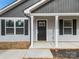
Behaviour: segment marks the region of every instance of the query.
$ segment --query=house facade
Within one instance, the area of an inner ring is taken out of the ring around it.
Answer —
[[[35,0],[37,1],[33,0],[35,1],[28,1],[26,2],[22,5],[18,7],[14,8],[14,10],[11,10],[11,11],[4,14],[0,16],[1,21],[0,22],[1,22],[0,27],[1,31],[0,32],[1,32],[0,41],[3,42],[22,42],[21,45],[22,45],[23,43],[24,47],[29,45],[30,47],[31,48],[36,48],[34,47],[34,45],[37,46],[41,45],[40,46],[40,49],[41,47],[42,48],[42,44],[45,49],[48,46],[44,46],[44,44],[48,43],[49,41],[49,45],[51,42],[51,47],[49,47],[47,48],[59,48],[59,42],[70,42],[68,43],[74,42],[78,42],[79,40],[79,29],[78,31],[79,25],[78,27],[79,19],[78,21],[79,17],[79,1],[77,0],[51,0],[53,1],[47,0]],[[32,6],[28,7],[25,10],[26,5],[30,5],[28,4],[33,3]],[[42,42],[44,43],[41,44],[41,41]],[[38,44],[39,43],[40,41],[40,44]],[[35,47],[38,48],[39,48],[39,47]],[[36,44],[34,43],[38,43]]]

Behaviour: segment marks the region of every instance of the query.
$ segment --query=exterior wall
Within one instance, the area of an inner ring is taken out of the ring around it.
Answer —
[[[2,36],[1,33],[1,18],[0,20],[0,49],[18,49],[23,48],[21,49],[25,48],[23,49],[29,48],[30,44],[30,19],[29,22],[29,27],[28,25],[29,29],[28,32],[29,30],[29,34],[27,35],[8,35]],[[12,9],[2,15],[0,15],[0,17],[9,17],[7,18],[11,17],[9,18],[14,17],[16,18],[16,17],[20,18],[21,17],[25,18],[26,17],[24,13],[24,10],[29,7],[38,2],[40,0],[27,0],[23,2],[23,3]]]
[[[59,19],[70,19],[74,20],[72,19],[77,19],[77,34],[75,35],[59,35],[58,39],[59,37],[58,41],[79,41],[79,16],[62,16],[64,17],[59,17]]]
[[[47,28],[48,26],[47,33],[47,41],[54,41],[54,27],[55,19],[52,15],[52,17],[48,16],[35,16],[34,19],[34,28],[33,26],[34,30],[34,39],[33,37],[34,41],[38,40],[36,38],[36,30],[37,30],[36,26],[36,22],[39,18],[39,20],[42,19],[47,19],[47,24],[48,22]]]
[[[79,1],[77,0],[50,0],[50,2],[49,2],[37,9],[32,12],[34,13],[78,13],[79,11]]]
[[[29,30],[27,31],[29,31],[28,34],[29,35],[6,35],[2,36],[1,33],[1,18],[0,21],[0,42],[10,42],[23,41],[30,41],[30,20],[28,20],[28,26]],[[15,17],[14,19],[16,19]],[[11,17],[11,19],[12,19],[12,18]]]
[[[33,38],[35,42],[36,40],[36,23],[37,19],[49,19],[47,20],[48,22],[48,27],[47,34],[48,32],[47,36],[47,40],[50,41],[55,41],[54,36],[54,34],[55,30],[54,32],[55,28],[55,23],[54,25],[55,21],[55,18],[51,16],[35,16],[34,19],[34,38]],[[76,19],[77,19],[77,35],[59,35],[58,37],[58,41],[79,41],[79,16],[62,16],[58,18],[60,19],[64,19],[62,20],[67,19],[73,19],[71,20]]]

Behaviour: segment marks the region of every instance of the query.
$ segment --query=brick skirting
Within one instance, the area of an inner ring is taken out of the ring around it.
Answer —
[[[0,42],[0,49],[28,49],[30,45],[30,41],[21,41],[17,42]]]

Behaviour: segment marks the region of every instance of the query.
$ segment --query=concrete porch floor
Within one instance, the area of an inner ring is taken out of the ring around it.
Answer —
[[[79,49],[79,42],[58,42],[58,48],[61,49]],[[51,49],[55,48],[56,44],[55,46],[55,42],[49,42],[43,41],[39,41],[37,42],[33,42],[33,47],[31,48],[53,48]]]
[[[52,42],[40,41],[34,42],[36,41],[33,42],[33,47],[31,48],[55,48],[55,44],[56,43]]]

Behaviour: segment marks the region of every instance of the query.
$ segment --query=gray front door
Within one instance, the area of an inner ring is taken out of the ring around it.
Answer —
[[[37,33],[38,39],[38,41],[46,41],[46,20],[38,20],[37,23],[38,35]]]

